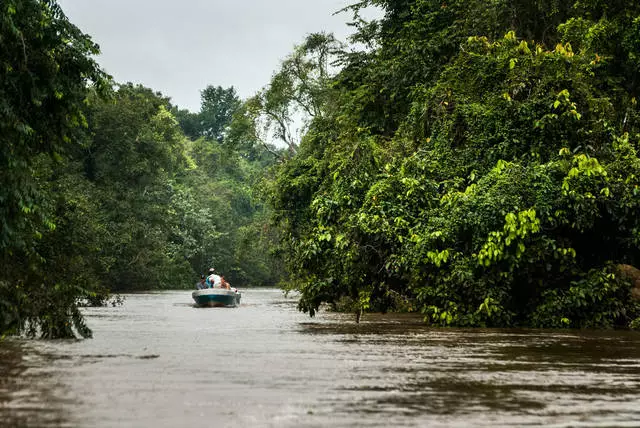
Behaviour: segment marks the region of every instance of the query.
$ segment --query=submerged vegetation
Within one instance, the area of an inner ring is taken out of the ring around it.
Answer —
[[[203,270],[213,264],[235,285],[284,285],[300,292],[300,309],[313,314],[325,303],[357,312],[399,310],[419,311],[435,326],[636,327],[640,324],[640,305],[632,286],[640,277],[640,175],[639,144],[640,3],[592,0],[569,1],[365,0],[344,9],[353,14],[354,35],[347,46],[326,33],[311,34],[283,62],[263,91],[242,101],[233,88],[210,86],[203,90],[201,110],[196,113],[172,105],[170,99],[140,85],[114,83],[92,58],[99,48],[68,21],[54,0],[7,0],[0,5],[0,303],[0,334],[24,332],[45,337],[90,336],[78,308],[79,301],[103,303],[110,293],[138,289],[190,287]],[[364,21],[359,12],[373,5],[382,11],[380,19]],[[290,132],[303,116],[301,133]]]

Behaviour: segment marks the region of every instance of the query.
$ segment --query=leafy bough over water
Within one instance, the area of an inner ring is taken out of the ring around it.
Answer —
[[[283,232],[283,246],[296,289],[301,292],[300,308],[313,314],[321,304],[351,299],[357,311],[394,309],[394,295],[402,295],[433,324],[467,326],[606,327],[637,325],[640,307],[631,296],[631,280],[620,272],[620,265],[640,266],[640,160],[636,151],[640,140],[636,70],[640,5],[608,5],[604,14],[600,1],[554,3],[554,7],[517,1],[507,12],[504,5],[455,1],[446,3],[423,0],[400,4],[384,1],[363,2],[384,8],[385,17],[370,25],[360,25],[356,40],[370,42],[373,50],[341,55],[342,67],[330,86],[324,117],[313,120],[296,156],[280,168],[272,186],[271,201]]]

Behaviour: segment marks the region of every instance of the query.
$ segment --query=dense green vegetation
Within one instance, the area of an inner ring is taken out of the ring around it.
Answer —
[[[115,85],[91,58],[99,48],[67,19],[53,0],[7,0],[0,7],[0,335],[22,332],[32,336],[51,337],[90,336],[77,306],[82,303],[101,304],[109,300],[109,293],[140,289],[191,288],[207,268],[214,265],[232,285],[275,285],[281,278],[282,268],[270,252],[276,233],[268,226],[268,214],[252,188],[276,157],[254,148],[255,143],[239,124],[233,138],[226,138],[234,114],[241,124],[241,102],[233,88],[207,87],[202,92],[202,110],[194,114],[172,105],[169,99],[143,86]]]
[[[23,332],[44,337],[90,336],[77,305],[84,303],[103,304],[111,292],[189,286],[212,264],[234,285],[277,285],[288,271],[287,288],[301,292],[300,309],[314,314],[322,304],[355,311],[417,310],[435,325],[483,326],[604,327],[640,325],[640,305],[633,299],[629,276],[640,263],[640,161],[637,154],[639,139],[640,3],[592,0],[573,1],[366,0],[349,7],[356,31],[348,47],[325,33],[312,34],[285,59],[265,89],[243,102],[233,88],[205,87],[199,113],[181,109],[161,94],[139,85],[113,83],[92,58],[99,48],[66,19],[54,0],[5,0],[0,11],[0,334]],[[370,5],[382,9],[382,18],[367,23],[358,13]]]
[[[640,182],[638,94],[639,87],[640,2],[590,0],[570,1],[367,0],[349,8],[356,13],[368,5],[378,5],[385,14],[376,22],[357,20],[358,31],[353,39],[364,48],[334,53],[340,70],[326,82],[320,114],[314,117],[295,157],[278,170],[270,195],[277,223],[282,229],[284,254],[293,279],[292,287],[301,292],[300,308],[313,314],[324,302],[361,311],[399,308],[423,312],[426,320],[438,325],[481,326],[591,327],[626,326],[640,315],[639,305],[630,298],[630,284],[617,267],[622,264],[640,266]]]

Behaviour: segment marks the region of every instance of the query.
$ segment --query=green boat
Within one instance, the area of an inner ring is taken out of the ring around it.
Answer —
[[[193,291],[192,296],[197,306],[204,307],[235,307],[240,305],[241,293],[235,289],[213,288],[208,288],[199,290]]]

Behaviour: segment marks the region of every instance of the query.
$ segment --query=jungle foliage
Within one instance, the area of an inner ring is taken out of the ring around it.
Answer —
[[[225,143],[232,119],[242,105],[233,88],[208,87],[202,91],[202,110],[194,114],[172,105],[169,99],[141,85],[115,84],[91,57],[99,52],[97,44],[70,23],[54,0],[7,0],[0,4],[0,335],[17,334],[50,338],[92,335],[78,308],[84,304],[106,304],[112,292],[168,288],[191,288],[209,266],[215,266],[233,286],[274,285],[280,280],[282,270],[271,251],[277,233],[269,226],[267,212],[252,187],[274,161],[273,155],[265,156],[245,133],[234,134],[233,143]]]
[[[301,292],[300,309],[314,314],[322,304],[346,305],[355,311],[404,309],[422,312],[428,322],[438,325],[477,326],[591,327],[627,326],[640,315],[640,307],[630,296],[630,284],[619,272],[618,265],[640,266],[640,160],[637,153],[640,137],[638,101],[640,61],[640,2],[587,0],[573,1],[365,0],[347,9],[355,13],[354,48],[333,53],[337,71],[322,90],[322,115],[314,116],[295,156],[278,169],[268,191],[276,222],[282,230],[282,250],[292,278],[292,288]],[[371,4],[382,9],[383,17],[370,23],[359,18],[358,12]]]
[[[78,305],[106,303],[111,292],[190,286],[212,264],[234,285],[278,285],[287,266],[289,288],[300,292],[300,309],[313,315],[324,303],[355,311],[417,310],[434,325],[565,327],[640,326],[640,305],[633,298],[628,273],[640,265],[640,178],[639,141],[640,3],[617,0],[511,0],[363,0],[344,10],[354,13],[354,34],[348,47],[326,33],[312,34],[285,59],[265,89],[243,102],[233,88],[205,87],[199,113],[181,109],[164,96],[140,85],[114,83],[93,59],[99,47],[68,21],[54,0],[4,0],[0,8],[0,335],[19,333],[44,337],[90,336]],[[384,13],[374,21],[361,20],[360,12],[373,5]]]

